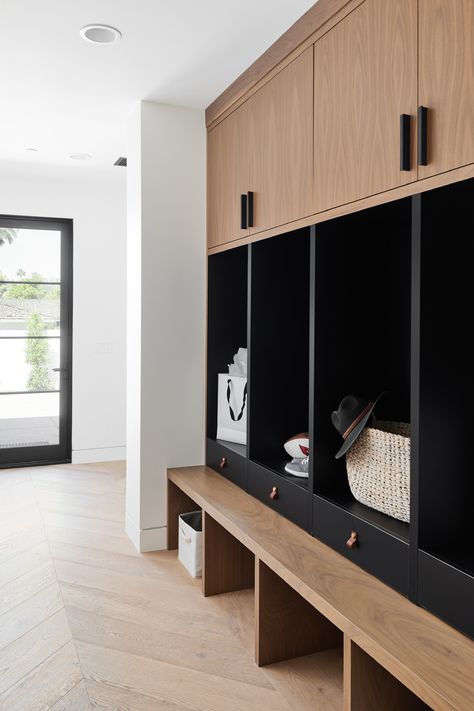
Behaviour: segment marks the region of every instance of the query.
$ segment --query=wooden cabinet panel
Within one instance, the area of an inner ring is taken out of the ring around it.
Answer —
[[[240,230],[240,196],[249,190],[248,168],[249,164],[247,148],[248,144],[248,106],[246,102],[208,133],[207,148],[207,229],[208,247],[211,248],[248,235],[248,229]]]
[[[311,46],[257,92],[249,101],[251,131],[249,137],[250,161],[250,183],[247,189],[254,192],[254,227],[250,229],[250,234],[290,222],[314,213],[313,198],[313,50]]]
[[[419,167],[418,172],[420,179],[474,162],[474,4],[472,0],[419,0],[419,103],[428,108],[428,165]]]
[[[315,183],[315,205],[318,212],[415,181],[417,176],[414,146],[415,120],[412,120],[411,171],[400,171],[400,114],[409,114],[415,117],[417,105],[417,0],[366,0],[314,45]]]

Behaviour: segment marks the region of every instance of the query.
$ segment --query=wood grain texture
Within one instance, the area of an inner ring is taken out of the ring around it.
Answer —
[[[405,687],[346,636],[344,642],[344,711],[380,711],[381,707],[385,711],[431,711],[429,707]]]
[[[342,646],[342,633],[292,588],[261,561],[256,560],[256,587],[255,592],[256,614],[256,643],[255,648],[257,665],[262,666],[325,650]]]
[[[260,80],[297,48],[309,37],[326,23],[347,4],[349,0],[319,0],[277,40],[206,109],[206,126],[218,119],[220,115],[245,94]]]
[[[314,709],[325,709],[323,702],[333,697],[335,677],[339,674],[338,660],[328,658],[316,663],[317,674],[311,665],[284,663],[262,670],[254,665],[254,593],[252,589],[203,598],[200,581],[192,579],[178,561],[174,551],[139,554],[125,535],[123,522],[114,520],[124,493],[124,464],[99,464],[96,471],[92,465],[45,467],[3,478],[8,524],[0,537],[0,597],[4,594],[4,609],[0,613],[0,711],[30,711],[50,708],[56,711],[139,711],[153,709],[176,711],[309,711],[308,699],[315,698]],[[31,526],[25,516],[26,511],[45,523]],[[43,589],[45,571],[54,573],[53,582]],[[97,497],[96,505],[85,511],[92,495]],[[76,642],[80,649],[81,660],[75,654]],[[21,506],[21,495],[29,505]]]
[[[362,4],[314,45],[314,127],[315,203],[317,212],[354,201],[416,180],[417,174],[412,140],[412,171],[400,171],[400,114],[416,115],[417,104],[417,0],[393,0],[387,3],[376,0],[366,0]]]
[[[250,133],[248,105],[244,104],[207,134],[207,247],[213,247],[247,235],[249,230],[241,230],[241,211],[240,196],[249,190],[249,142]]]
[[[472,683],[472,670],[474,666],[474,643],[424,610],[414,605],[390,588],[271,510],[207,467],[191,467],[169,470],[169,478],[272,570],[394,676],[436,711],[474,708],[474,689]]]
[[[428,166],[419,166],[419,177],[425,177],[474,162],[474,5],[472,0],[419,0],[419,104],[428,107]]]
[[[296,706],[303,711],[342,711],[343,681],[342,666],[343,668],[342,648],[336,648],[314,654],[308,655],[265,667],[264,671],[266,675],[292,708]]]
[[[314,212],[313,196],[313,50],[311,46],[251,97],[248,104],[250,131],[250,154],[249,189],[254,192],[254,227],[249,229],[251,234],[286,223]]]
[[[197,505],[176,486],[168,480],[167,518],[168,523],[167,530],[167,546],[168,550],[178,549],[179,521],[179,515],[194,511],[198,509]]]
[[[235,248],[254,242],[315,224],[392,201],[461,181],[474,177],[474,163],[449,171],[426,178],[365,198],[300,219],[286,225],[271,229],[236,241],[230,244],[217,247],[208,250],[208,255]]]
[[[84,679],[77,684],[52,707],[51,711],[91,711],[91,707],[87,690]]]
[[[74,643],[71,641],[42,662],[13,686],[0,696],[0,710],[5,711],[40,711],[51,708],[77,684],[83,679]]]
[[[35,669],[38,664],[56,652],[71,640],[71,633],[64,609],[52,615],[28,632],[18,638],[7,646],[0,650],[0,695],[13,686],[23,677]]]
[[[86,680],[101,680],[121,689],[151,697],[156,705],[151,705],[151,709],[160,708],[157,702],[165,703],[164,708],[170,708],[172,701],[179,709],[182,707],[199,711],[278,711],[290,711],[290,707],[273,688],[258,687],[225,678],[220,678],[215,669],[210,669],[208,674],[171,665],[143,656],[139,657],[115,650],[110,650],[105,655],[102,648],[94,645],[78,642],[77,649]]]
[[[210,516],[205,512],[203,522],[204,543],[203,548],[203,593],[205,597],[222,593],[231,592],[250,588],[254,586],[254,557],[251,552]]]

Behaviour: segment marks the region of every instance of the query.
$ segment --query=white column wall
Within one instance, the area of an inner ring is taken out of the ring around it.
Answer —
[[[129,127],[127,191],[128,216],[127,220],[128,318],[127,343],[127,533],[140,551],[155,550],[166,546],[166,471],[168,467],[201,464],[204,460],[205,274],[205,127],[203,111],[142,101],[130,121]]]

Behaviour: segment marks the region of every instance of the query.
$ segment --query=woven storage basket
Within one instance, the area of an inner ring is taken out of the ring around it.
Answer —
[[[353,496],[361,503],[402,521],[410,522],[410,424],[378,421],[371,427],[366,427],[347,453],[346,462],[349,485]]]

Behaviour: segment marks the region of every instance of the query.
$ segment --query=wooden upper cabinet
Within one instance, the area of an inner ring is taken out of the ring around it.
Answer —
[[[250,122],[251,130],[249,138],[250,158],[250,182],[248,190],[254,192],[254,226],[250,228],[250,234],[285,224],[314,213],[313,168],[313,48],[310,47],[301,54],[252,96],[249,101]]]
[[[366,0],[314,45],[315,185],[315,211],[318,212],[406,184],[417,179],[416,161],[414,140],[417,103],[417,0]],[[402,171],[400,167],[400,114],[411,114],[411,169]]]
[[[207,236],[209,248],[218,246],[239,238],[248,236],[248,229],[241,229],[241,209],[240,196],[249,190],[248,127],[248,103],[244,103],[218,125],[208,132],[207,145]]]
[[[474,162],[474,0],[419,0],[419,104],[428,108],[427,123],[428,148],[427,153],[427,165],[419,167],[419,177],[423,178]]]

